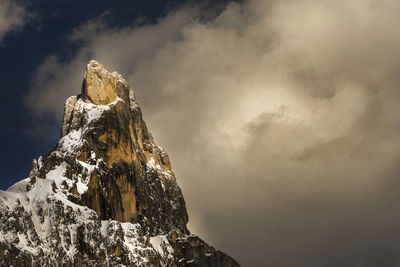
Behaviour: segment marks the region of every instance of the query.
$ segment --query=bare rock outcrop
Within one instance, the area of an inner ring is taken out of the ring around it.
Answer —
[[[214,266],[239,266],[235,260],[210,246],[198,237],[190,234],[187,228],[188,217],[183,196],[171,167],[168,155],[162,148],[156,145],[143,119],[141,110],[137,103],[133,92],[121,75],[115,72],[110,73],[99,63],[93,60],[87,65],[81,94],[66,99],[60,140],[44,159],[34,160],[32,170],[28,178],[15,184],[6,191],[0,191],[0,266],[50,266]]]

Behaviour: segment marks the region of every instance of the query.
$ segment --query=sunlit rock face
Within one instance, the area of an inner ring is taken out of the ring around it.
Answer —
[[[74,161],[89,166],[90,170],[84,179],[87,183],[87,190],[83,193],[76,184],[69,188],[70,199],[76,203],[90,207],[103,219],[109,218],[124,222],[137,222],[146,218],[149,228],[153,229],[156,235],[159,229],[176,228],[186,233],[187,215],[183,198],[174,175],[170,170],[168,155],[155,144],[142,118],[141,111],[137,104],[133,93],[124,79],[116,72],[110,73],[106,71],[102,65],[95,61],[91,61],[87,66],[80,96],[67,99],[63,124],[63,137],[55,150],[73,157],[71,167]],[[76,134],[80,134],[78,146],[72,149],[68,144],[70,137],[74,139]],[[69,179],[75,180],[82,173],[79,169],[68,171]],[[51,153],[49,159],[55,161],[59,159],[59,153]],[[152,172],[156,173],[156,179],[152,178]]]
[[[0,266],[23,265],[38,265],[95,266],[107,264],[133,266],[239,266],[232,258],[208,245],[196,236],[190,234],[186,226],[188,217],[183,196],[171,167],[168,156],[162,148],[156,145],[142,118],[141,110],[137,103],[133,92],[121,75],[115,72],[110,73],[99,63],[92,60],[86,68],[81,95],[71,97],[66,100],[60,139],[54,148],[46,155],[46,159],[34,160],[32,170],[28,178],[12,186],[6,191],[0,191]]]
[[[85,102],[94,104],[99,105],[105,105],[115,101],[118,94],[123,94],[126,90],[125,84],[121,82],[119,75],[115,72],[111,74],[105,70],[103,66],[96,61],[92,60],[87,66],[84,80],[82,88],[82,96]]]

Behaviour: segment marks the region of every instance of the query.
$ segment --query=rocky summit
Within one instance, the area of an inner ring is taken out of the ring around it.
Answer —
[[[178,185],[167,154],[162,148],[156,145],[142,118],[142,112],[136,101],[134,93],[122,76],[115,72],[110,73],[99,63],[92,60],[86,68],[81,94],[66,99],[60,139],[53,149],[47,153],[45,160],[41,157],[33,162],[29,177],[13,185],[6,191],[0,191],[0,266],[239,266],[235,260],[206,243],[187,229],[188,217],[182,192]]]

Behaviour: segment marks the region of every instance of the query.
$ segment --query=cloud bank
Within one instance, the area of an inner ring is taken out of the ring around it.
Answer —
[[[28,18],[28,13],[23,5],[17,3],[17,2],[10,0],[0,0],[0,45],[4,38],[7,33],[11,32],[16,30],[25,24]]]
[[[249,0],[241,4],[231,2],[217,15],[208,9],[186,6],[173,11],[156,23],[120,28],[110,28],[100,19],[91,21],[75,30],[68,39],[81,47],[74,57],[66,62],[51,54],[38,68],[25,101],[39,122],[43,118],[61,119],[64,98],[79,92],[84,68],[90,58],[98,59],[110,70],[116,70],[125,76],[135,91],[144,112],[144,117],[156,140],[170,155],[174,170],[183,189],[190,217],[190,228],[211,243],[232,255],[244,266],[400,266],[400,243],[397,236],[400,225],[399,201],[400,117],[398,110],[400,75],[400,33],[397,29],[400,2],[390,0],[318,1],[314,0],[282,1]]]

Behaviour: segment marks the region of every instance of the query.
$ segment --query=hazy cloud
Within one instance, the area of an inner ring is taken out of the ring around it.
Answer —
[[[9,0],[0,0],[0,44],[6,34],[19,28],[26,23],[29,16],[24,6],[15,1]]]
[[[184,8],[171,12],[155,24],[129,27],[120,29],[110,28],[99,20],[84,25],[72,34],[71,41],[81,42],[82,47],[71,61],[61,62],[54,56],[49,56],[38,69],[25,101],[38,117],[61,114],[63,98],[79,92],[84,68],[89,58],[96,58],[112,71],[116,70],[125,76],[135,91],[144,112],[144,116],[158,144],[165,147],[170,156],[188,206],[191,229],[219,248],[229,253],[245,266],[396,266],[400,264],[400,244],[397,237],[400,219],[397,205],[399,201],[400,119],[398,104],[400,97],[400,56],[398,52],[400,33],[397,29],[400,2],[390,0],[318,1],[314,0],[286,1],[249,0],[242,4],[231,3],[218,15],[205,20],[198,18],[211,11],[200,8]]]
[[[24,100],[26,104],[38,118],[50,117],[59,119],[62,113],[64,100],[68,97],[80,92],[83,76],[84,68],[91,58],[95,58],[102,62],[107,62],[108,69],[119,69],[121,74],[130,74],[144,60],[148,60],[157,50],[168,42],[179,38],[181,29],[194,19],[198,10],[193,8],[183,8],[180,10],[171,12],[167,17],[159,19],[158,23],[122,28],[110,28],[106,25],[107,13],[103,14],[100,18],[92,20],[73,31],[66,39],[66,43],[80,43],[82,47],[71,61],[63,62],[55,55],[49,55],[37,69],[31,83],[30,91],[25,95]]]

